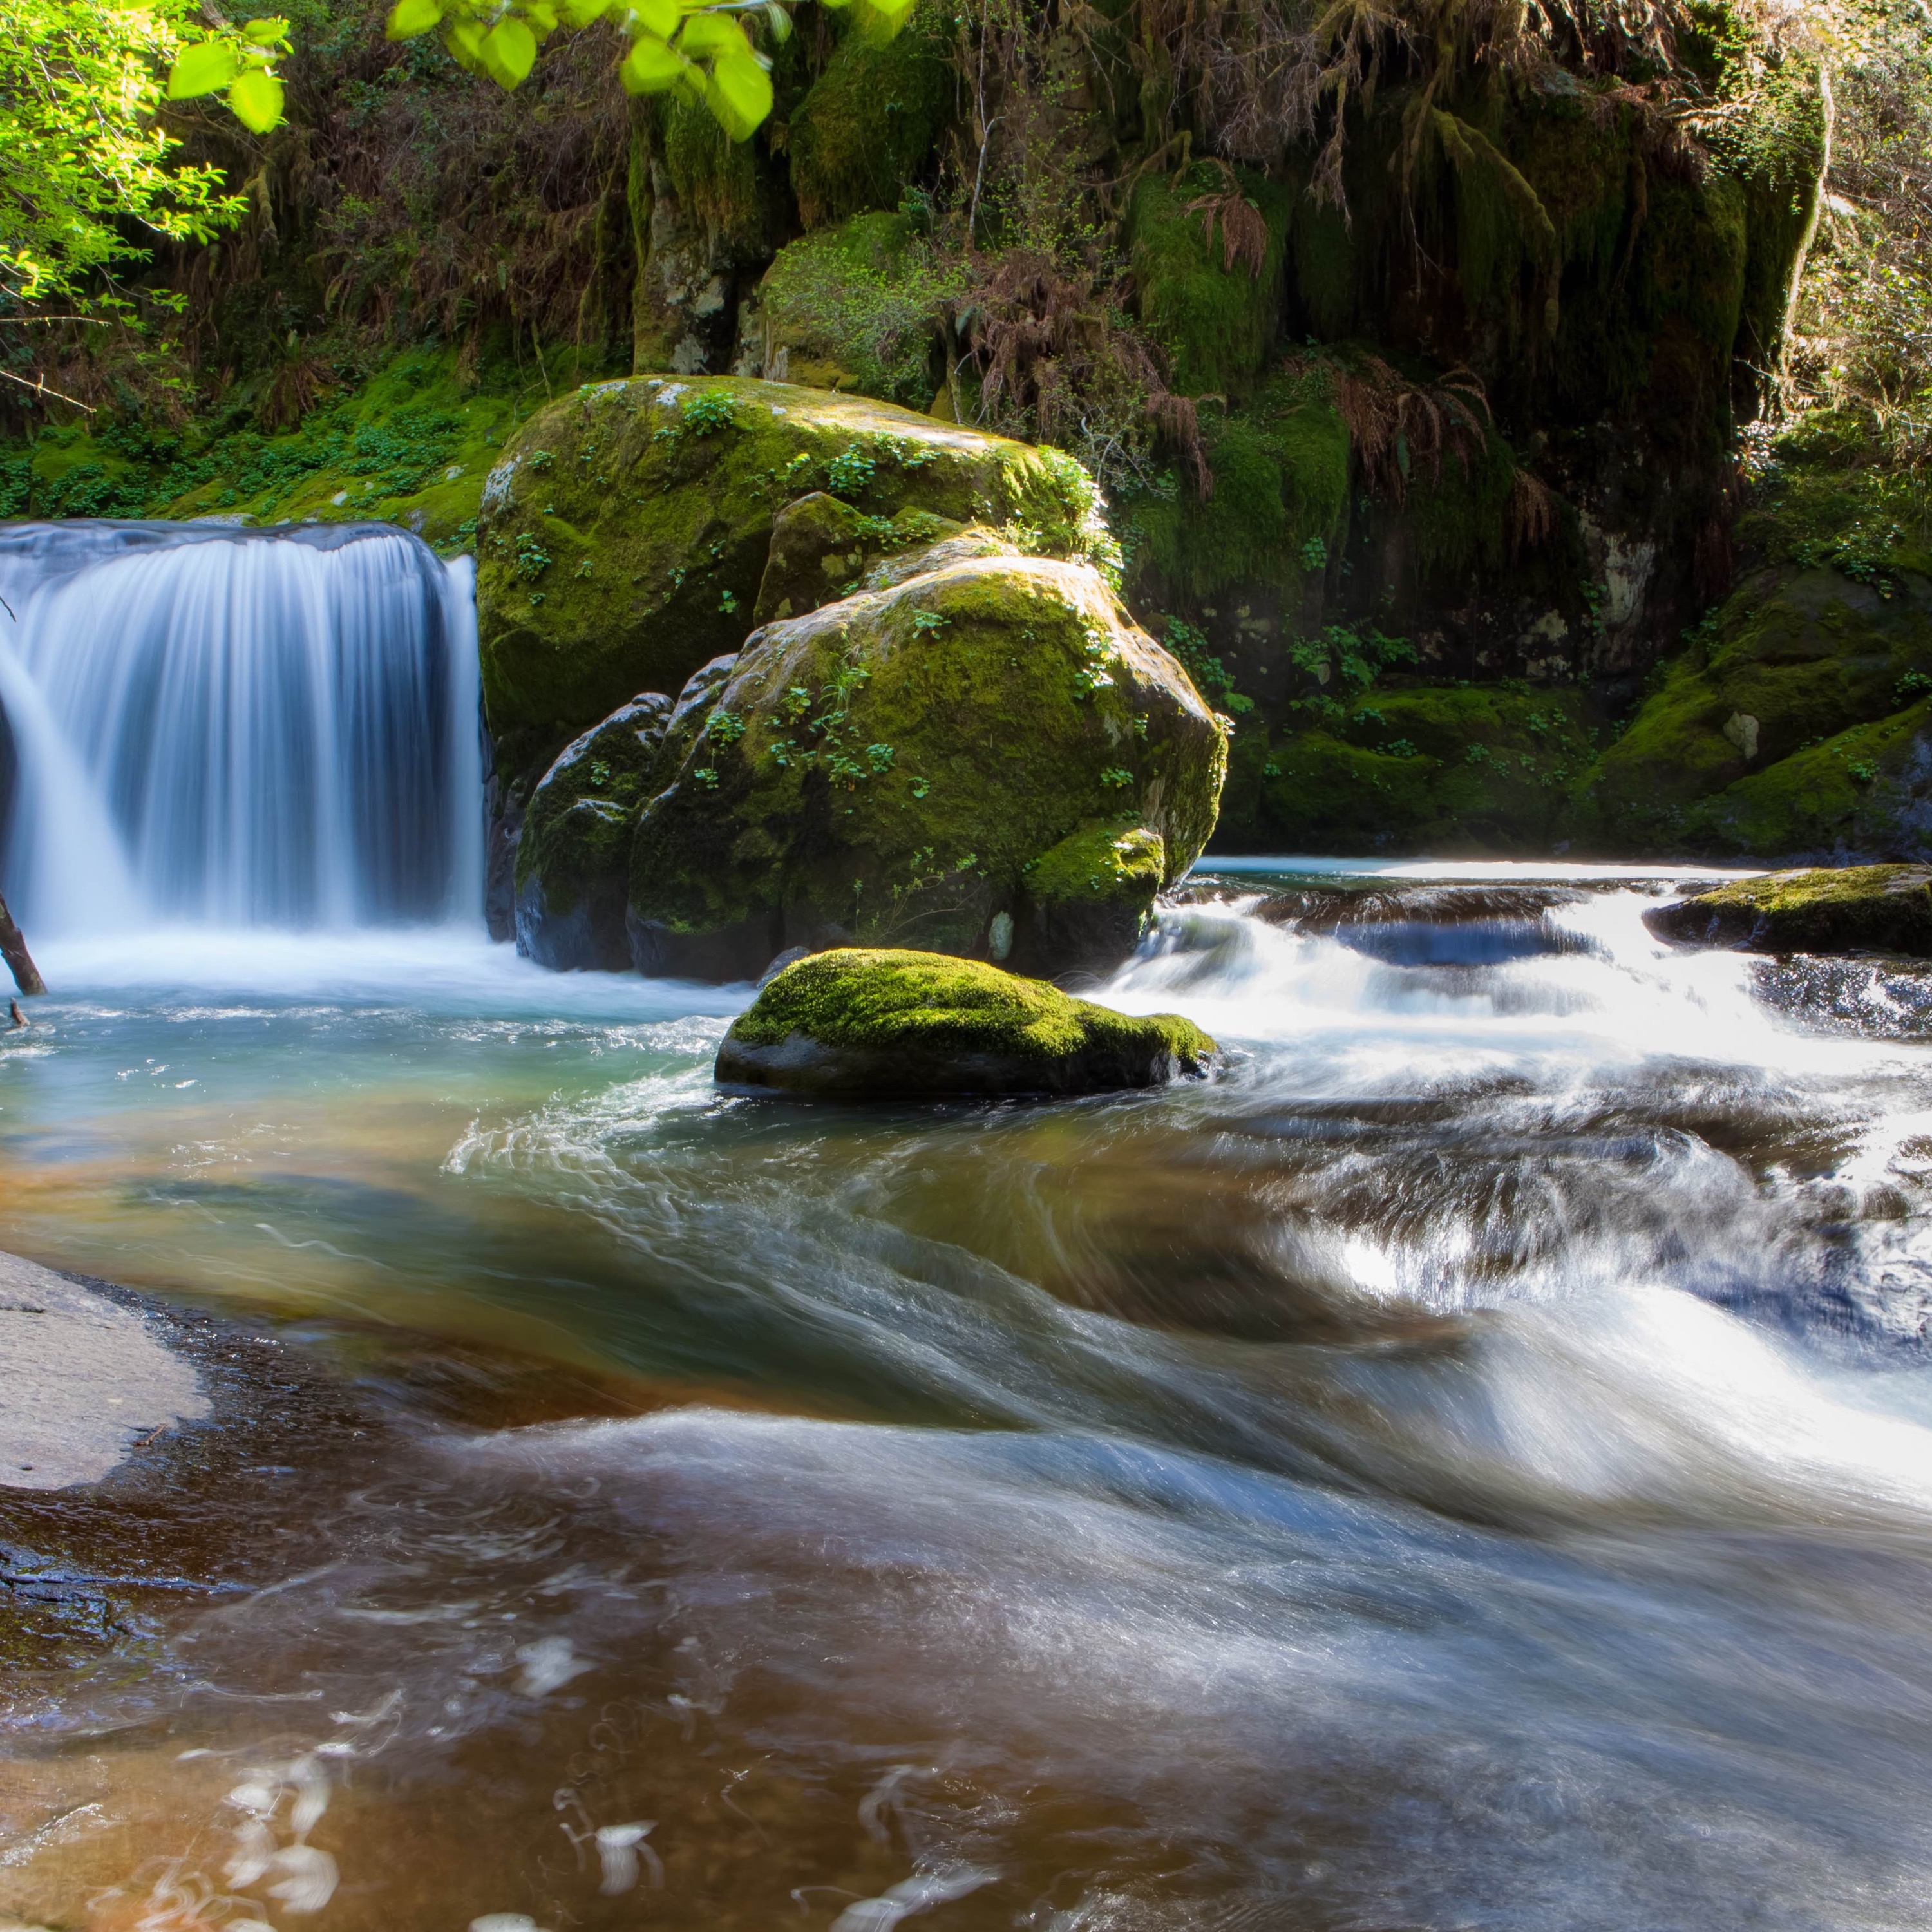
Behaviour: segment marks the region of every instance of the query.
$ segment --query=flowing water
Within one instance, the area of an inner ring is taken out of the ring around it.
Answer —
[[[994,1928],[1923,1928],[1932,1918],[1932,1066],[1922,986],[1905,974],[1668,952],[1639,918],[1674,877],[1574,868],[1353,867],[1286,860],[1202,868],[1102,997],[1131,1010],[1184,1010],[1232,1049],[1215,1081],[1087,1102],[831,1108],[718,1094],[710,1061],[746,990],[536,971],[466,922],[234,928],[228,898],[104,932],[56,920],[35,939],[53,993],[0,1048],[0,1246],[166,1294],[203,1326],[207,1372],[239,1406],[196,1456],[92,1503],[0,1503],[8,1588],[46,1606],[34,1665],[15,1669],[0,1792],[0,1919],[130,1928],[757,1927]]]

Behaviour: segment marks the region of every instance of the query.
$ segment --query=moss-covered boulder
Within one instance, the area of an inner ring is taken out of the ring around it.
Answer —
[[[677,772],[644,812],[632,854],[629,922],[634,960],[644,972],[723,978],[754,976],[788,946],[890,943],[1005,960],[1048,973],[1116,962],[1130,949],[1160,887],[1184,874],[1211,833],[1226,764],[1223,729],[1175,660],[1132,625],[1099,574],[1082,564],[1012,554],[966,556],[762,630],[750,640]]]
[[[1882,952],[1932,958],[1932,867],[1910,865],[1878,865],[1845,868],[1790,872],[1729,884],[1644,914],[1645,923],[1654,934],[1675,945],[1730,947],[1766,953]]]
[[[766,561],[753,611],[754,626],[802,615],[865,586],[868,577],[881,564],[891,560],[902,576],[916,573],[940,540],[958,536],[966,526],[922,510],[903,510],[890,520],[868,515],[826,492],[813,492],[784,507],[774,520]],[[1007,548],[992,532],[980,531],[970,548],[988,551]]]
[[[914,508],[955,521],[1024,526],[1030,546],[1056,555],[1085,555],[1108,544],[1092,483],[1074,459],[854,397],[751,380],[648,377],[590,386],[533,416],[488,480],[478,529],[478,604],[485,698],[490,724],[512,765],[608,713],[636,689],[676,690],[696,667],[743,641],[766,566],[774,518],[794,499],[820,490],[882,520]]]
[[[672,699],[661,692],[641,693],[565,748],[531,794],[517,850],[515,921],[518,950],[541,964],[561,970],[622,970],[629,964],[624,916],[628,856],[637,818],[650,796],[655,764],[673,711]]]
[[[1132,1018],[982,962],[915,951],[837,949],[796,962],[777,974],[730,1028],[717,1057],[718,1082],[837,1098],[887,1098],[949,1094],[1069,1094],[1155,1086],[1210,1071],[1220,1052],[1212,1038],[1178,1015]]]

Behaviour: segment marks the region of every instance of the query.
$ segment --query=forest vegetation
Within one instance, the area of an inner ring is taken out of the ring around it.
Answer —
[[[218,95],[166,99],[167,63],[210,30],[201,14],[6,0],[14,29],[0,87],[10,259],[46,258],[0,296],[0,509],[10,514],[396,518],[448,550],[472,546],[483,478],[531,412],[588,381],[635,372],[736,374],[835,387],[1069,452],[1100,488],[1129,606],[1234,725],[1221,843],[1279,849],[1640,850],[1906,856],[1932,679],[1932,26],[1918,0],[1784,9],[1747,0],[922,0],[904,15],[812,1],[735,11],[730,28],[770,92],[721,104],[716,63],[637,92],[645,16],[298,1],[273,57],[282,118],[252,129]],[[65,186],[17,136],[110,94],[122,106],[107,168],[70,160]],[[472,39],[500,20],[535,22],[508,70]]]

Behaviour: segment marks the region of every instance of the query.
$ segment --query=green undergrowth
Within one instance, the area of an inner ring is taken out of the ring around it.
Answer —
[[[491,370],[480,386],[460,380],[454,352],[422,348],[398,355],[358,388],[310,410],[297,429],[265,434],[244,414],[238,422],[217,412],[178,430],[110,417],[94,427],[52,426],[0,454],[0,515],[38,518],[232,518],[258,524],[373,519],[404,524],[448,552],[470,547],[484,480],[504,442],[544,397],[534,370]]]
[[[1330,850],[1339,853],[1546,851],[1568,830],[1576,788],[1588,772],[1600,731],[1590,694],[1578,687],[1533,688],[1514,680],[1502,684],[1371,684],[1307,728],[1270,728],[1257,722],[1236,735],[1216,849]]]
[[[731,1038],[749,1046],[777,1046],[795,1033],[829,1046],[936,1049],[1048,1062],[1114,1045],[1130,1049],[1155,1042],[1192,1067],[1219,1051],[1210,1037],[1179,1015],[1130,1017],[1072,996],[1042,981],[1024,978],[982,962],[906,950],[839,948],[798,961],[777,975],[731,1028]]]

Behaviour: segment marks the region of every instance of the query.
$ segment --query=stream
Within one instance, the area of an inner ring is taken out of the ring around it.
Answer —
[[[0,1766],[0,1919],[154,1932],[669,1927],[1137,1932],[1142,1928],[1923,1928],[1932,1891],[1932,1053],[1922,982],[1873,964],[1788,964],[1664,949],[1640,916],[1693,869],[1205,860],[1100,998],[1131,1011],[1182,1010],[1232,1049],[1214,1080],[1097,1100],[843,1108],[720,1094],[711,1058],[748,989],[539,971],[437,909],[345,927],[232,919],[253,875],[224,850],[135,928],[70,920],[34,934],[52,993],[0,1049],[0,1248],[159,1294],[206,1326],[208,1361],[286,1391],[282,1408],[158,1492],[138,1474],[88,1508],[0,1490],[7,1587],[47,1580],[44,1654],[8,1672]]]

